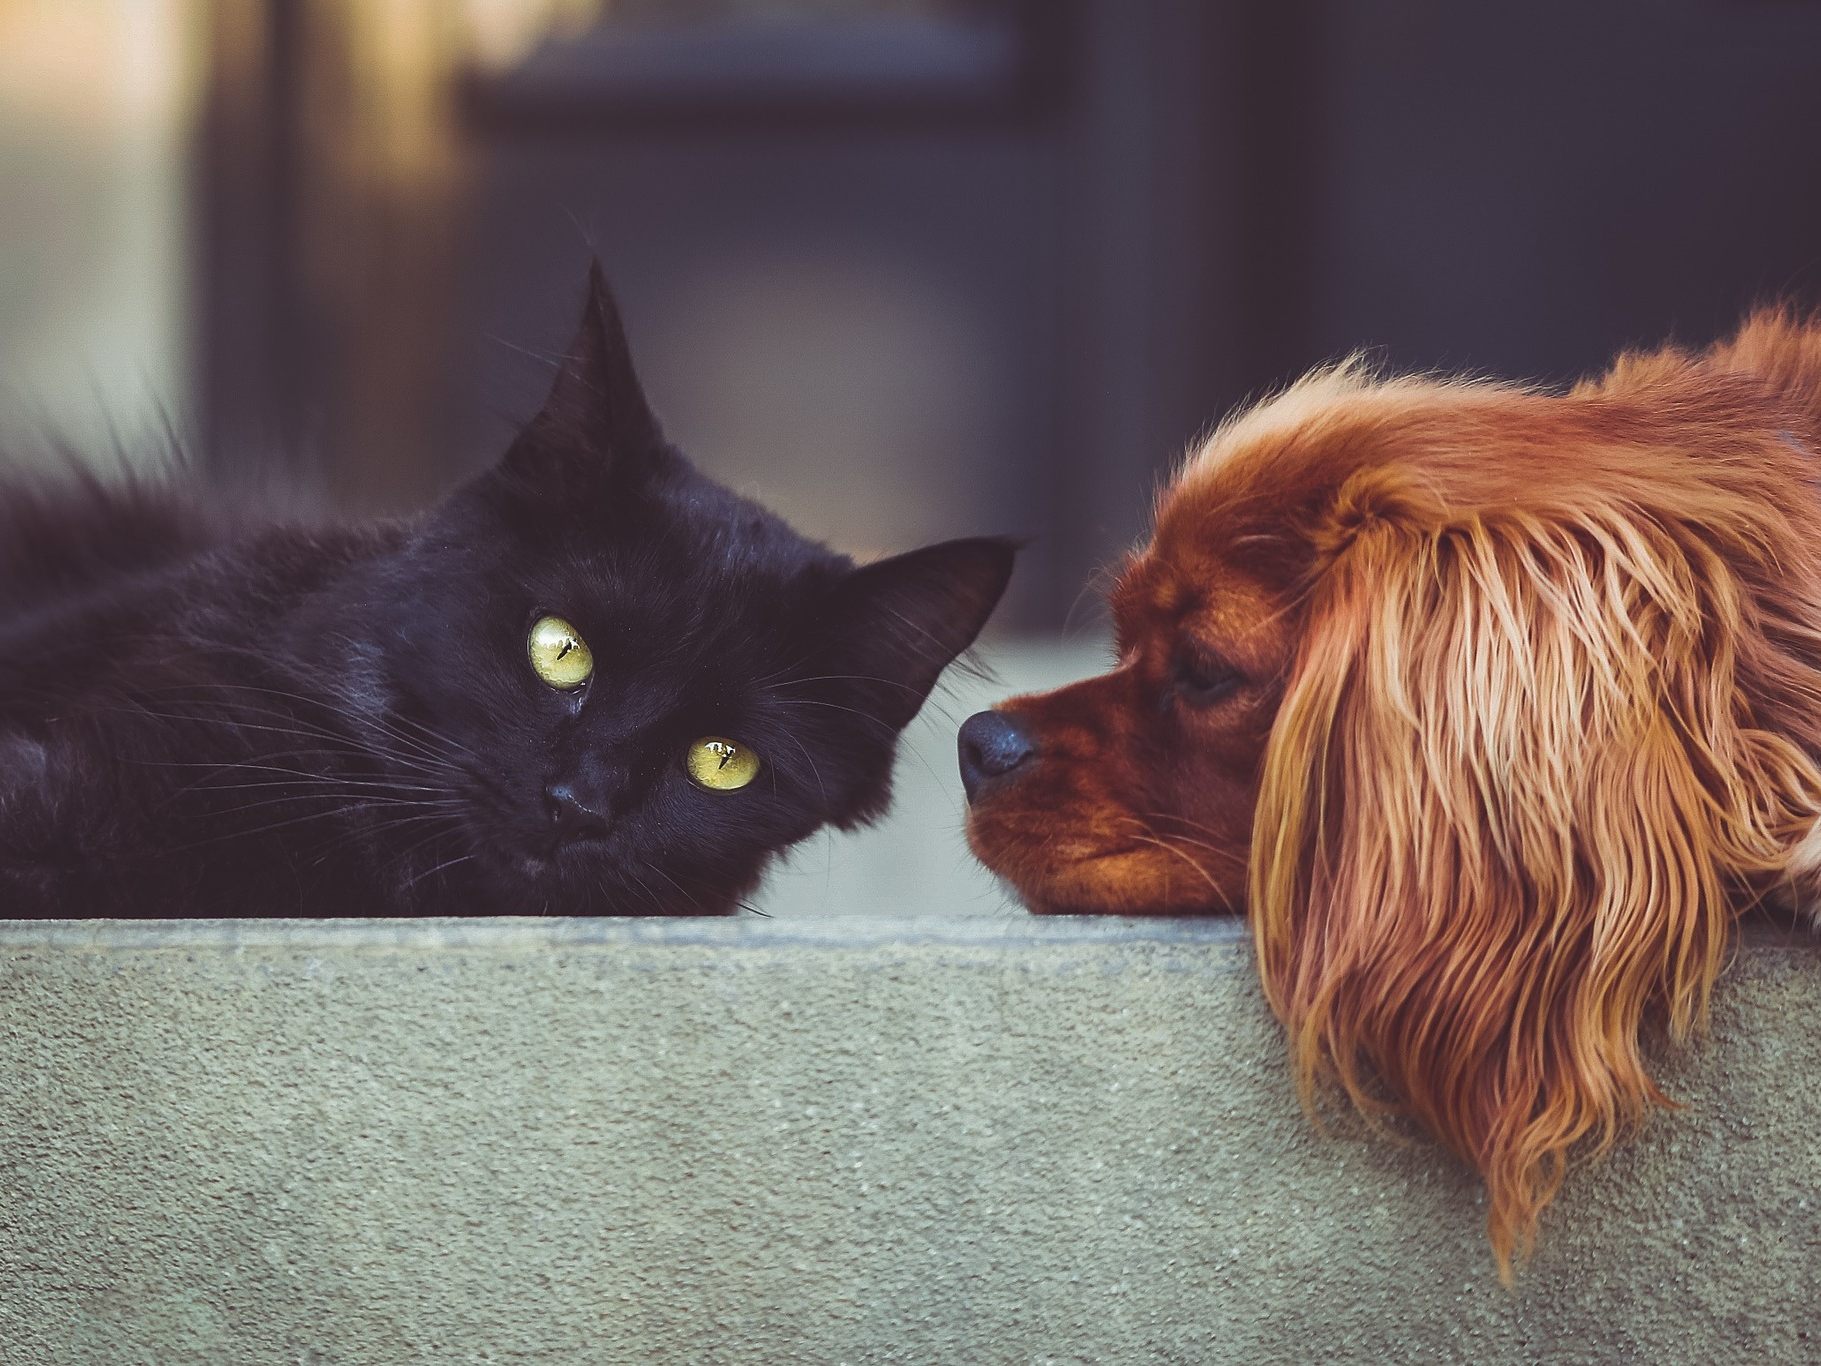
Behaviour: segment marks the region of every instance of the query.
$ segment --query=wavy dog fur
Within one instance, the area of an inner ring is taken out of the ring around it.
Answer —
[[[1600,1154],[1666,1098],[1650,1078],[1639,1043],[1654,1012],[1678,1040],[1701,1028],[1737,915],[1762,896],[1803,894],[1821,863],[1813,835],[1821,808],[1821,467],[1821,328],[1769,312],[1704,356],[1672,350],[1621,358],[1605,377],[1560,395],[1484,381],[1375,378],[1356,362],[1320,372],[1221,428],[1162,498],[1156,535],[1117,593],[1126,668],[1141,676],[1151,637],[1193,634],[1200,650],[1275,664],[1241,671],[1231,697],[1176,721],[1175,742],[1213,751],[1249,722],[1223,722],[1221,707],[1275,706],[1256,759],[1252,810],[1213,811],[1151,773],[1140,785],[1156,835],[1193,828],[1201,838],[1173,842],[1229,898],[1239,850],[1265,993],[1287,1028],[1293,1068],[1308,1107],[1329,1077],[1366,1113],[1407,1112],[1485,1176],[1489,1234],[1502,1276],[1532,1247],[1536,1223],[1574,1156]],[[983,858],[1017,880],[1025,864],[994,832],[1015,828],[1021,782],[981,800],[971,831]],[[1069,691],[1007,705],[1033,735],[1041,767],[1053,702]],[[1111,882],[1084,895],[1074,869],[1069,909],[1131,909],[1129,888]],[[1095,811],[1048,813],[1050,828],[1110,824],[1107,799]],[[1217,605],[1236,596],[1254,607],[1237,623]]]

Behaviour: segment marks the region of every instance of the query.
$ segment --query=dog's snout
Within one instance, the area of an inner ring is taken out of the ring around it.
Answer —
[[[989,710],[972,715],[961,727],[958,738],[959,762],[963,784],[968,798],[971,802],[986,785],[1009,774],[1030,759],[1035,752],[1035,745],[1013,718],[1001,712]]]

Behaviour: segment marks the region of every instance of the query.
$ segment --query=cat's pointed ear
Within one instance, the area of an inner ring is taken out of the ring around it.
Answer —
[[[543,406],[509,449],[500,466],[505,473],[530,486],[573,485],[577,476],[600,478],[610,475],[615,483],[636,482],[662,445],[661,429],[651,411],[635,369],[616,302],[598,260],[590,264],[584,308],[577,332],[560,360],[557,373]]]
[[[857,692],[865,695],[868,713],[898,729],[913,719],[944,669],[975,640],[1002,596],[1011,575],[1017,544],[1000,537],[948,541],[854,569],[837,588],[837,605],[831,621],[831,647]]]

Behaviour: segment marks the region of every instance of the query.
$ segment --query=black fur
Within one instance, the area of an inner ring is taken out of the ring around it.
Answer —
[[[417,518],[364,526],[306,525],[224,508],[190,481],[107,484],[89,478],[0,484],[0,916],[165,916],[728,913],[756,883],[771,856],[827,823],[849,828],[885,810],[896,740],[949,662],[972,641],[1006,586],[1013,550],[997,539],[950,542],[860,568],[702,476],[664,442],[640,392],[612,300],[596,270],[580,334],[545,406],[496,466]],[[568,618],[594,650],[596,675],[574,694],[546,687],[525,658],[527,629],[544,612]],[[684,747],[703,735],[733,736],[763,756],[758,781],[734,794],[701,791],[683,773]],[[559,842],[543,794],[563,781],[609,818],[605,832]]]

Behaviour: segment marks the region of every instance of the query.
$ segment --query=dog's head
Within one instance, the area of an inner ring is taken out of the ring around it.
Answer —
[[[1527,1242],[1575,1144],[1604,1147],[1658,1098],[1638,1049],[1644,1013],[1660,1004],[1678,1036],[1699,1024],[1741,897],[1784,874],[1821,801],[1821,573],[1810,458],[1769,386],[1704,360],[1667,353],[1623,362],[1605,382],[1558,395],[1473,381],[1375,380],[1356,364],[1321,372],[1219,430],[1161,499],[1152,542],[1132,558],[1112,595],[1119,659],[1111,673],[971,718],[960,740],[974,851],[1040,911],[1249,914],[1267,997],[1286,1023],[1304,1100],[1330,1074],[1363,1109],[1407,1111],[1486,1175],[1490,1231],[1502,1270]]]

